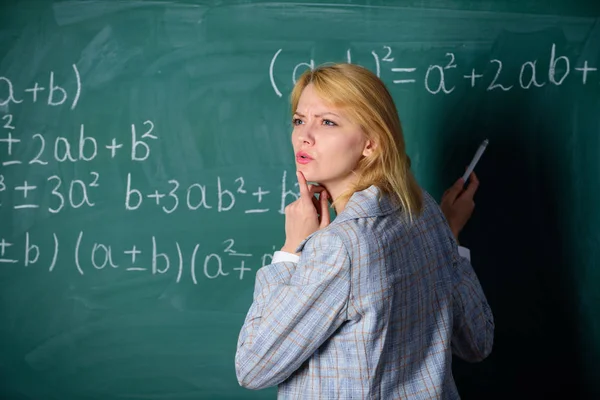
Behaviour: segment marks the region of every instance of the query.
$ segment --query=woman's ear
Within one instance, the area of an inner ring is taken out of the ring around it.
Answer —
[[[374,151],[376,147],[376,145],[374,141],[370,139],[367,139],[365,146],[363,150],[363,156],[367,157],[373,154]]]

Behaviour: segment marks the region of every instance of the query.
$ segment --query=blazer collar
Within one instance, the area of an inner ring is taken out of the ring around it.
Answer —
[[[354,193],[350,198],[344,210],[334,219],[330,225],[340,224],[345,221],[360,218],[365,218],[388,215],[396,211],[400,208],[399,202],[393,200],[390,196],[386,195],[377,187],[373,185],[368,188]],[[319,230],[309,236],[301,242],[296,251],[298,252],[302,250],[306,242],[314,235],[321,231]]]
[[[391,197],[385,194],[377,187],[373,185],[368,188],[353,194],[350,198],[344,210],[335,218],[334,223],[340,223],[351,219],[362,218],[366,218],[386,215],[396,211],[401,207],[397,201],[393,201]]]

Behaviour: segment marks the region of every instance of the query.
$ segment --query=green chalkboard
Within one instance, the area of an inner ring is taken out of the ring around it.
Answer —
[[[238,333],[251,301],[255,273],[284,242],[283,207],[296,198],[288,97],[296,76],[306,69],[330,61],[347,61],[371,68],[388,84],[398,106],[414,171],[422,186],[438,197],[462,172],[483,138],[491,142],[477,169],[481,182],[476,212],[460,240],[471,249],[474,264],[495,313],[497,327],[494,353],[481,364],[454,363],[454,375],[464,399],[548,398],[564,390],[573,399],[599,393],[597,381],[600,342],[600,9],[590,1],[339,1],[319,2],[183,1],[22,1],[2,1],[0,16],[0,396],[4,399],[275,399],[276,390],[250,391],[238,387],[233,362]]]

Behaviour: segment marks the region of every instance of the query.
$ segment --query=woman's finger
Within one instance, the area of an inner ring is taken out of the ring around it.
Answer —
[[[326,189],[322,186],[318,185],[309,185],[309,192],[312,194],[320,193]]]
[[[298,179],[299,188],[300,192],[300,199],[306,203],[306,202],[310,200],[311,195],[309,186],[302,172],[297,170],[296,174]]]
[[[320,206],[319,202],[316,197],[313,196],[312,198],[312,202],[315,209],[317,213],[319,212],[321,207]]]

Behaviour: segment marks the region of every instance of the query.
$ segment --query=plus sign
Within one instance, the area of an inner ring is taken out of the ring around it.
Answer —
[[[23,185],[24,186],[19,186],[15,187],[15,190],[22,191],[23,191],[24,198],[27,198],[27,195],[30,190],[33,190],[37,188],[36,186],[29,186],[26,180]]]
[[[474,87],[476,79],[483,77],[483,75],[479,75],[475,73],[475,69],[473,69],[471,75],[467,75],[463,76],[465,79],[470,78],[471,80],[471,87]]]
[[[4,256],[5,255],[5,251],[6,247],[10,247],[13,244],[6,242],[4,238],[3,237],[1,242],[0,243],[1,252],[0,250],[0,256]],[[243,265],[243,262],[242,263]]]
[[[114,158],[116,153],[116,150],[121,148],[124,145],[122,144],[116,144],[116,140],[114,137],[112,140],[112,144],[110,145],[104,146],[111,151],[111,158]]]
[[[271,193],[268,191],[262,191],[262,189],[260,186],[257,191],[258,192],[254,192],[253,195],[258,197],[258,202],[260,203],[262,200],[262,196]]]
[[[37,98],[37,92],[45,90],[45,88],[41,87],[38,86],[38,82],[36,82],[34,86],[31,88],[29,88],[25,89],[25,92],[31,92],[33,93],[32,98],[34,103],[36,102]]]
[[[130,254],[132,258],[132,259],[131,263],[134,264],[136,259],[136,255],[139,254],[141,254],[141,251],[137,250],[135,245],[134,245],[131,250],[125,251],[123,252],[126,254]]]
[[[12,155],[12,144],[15,143],[19,143],[20,141],[20,139],[14,139],[12,138],[12,134],[9,130],[8,135],[8,137],[6,138],[0,139],[0,142],[6,142],[8,145],[8,150],[7,152],[9,156]]]
[[[153,193],[155,194],[147,195],[148,198],[155,198],[156,204],[159,205],[160,201],[161,198],[164,197],[164,194],[162,194],[157,190]]]
[[[241,261],[241,266],[238,268],[234,268],[235,271],[240,271],[239,279],[242,280],[243,278],[245,270],[246,271],[251,271],[251,269],[244,266],[244,260]]]
[[[587,76],[588,72],[592,72],[597,70],[597,68],[588,67],[588,63],[587,59],[584,63],[584,67],[582,68],[575,68],[575,70],[584,72],[583,73],[582,76],[582,81],[585,86],[587,80]]]

